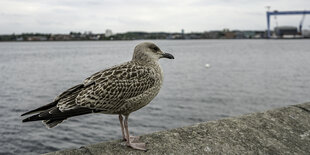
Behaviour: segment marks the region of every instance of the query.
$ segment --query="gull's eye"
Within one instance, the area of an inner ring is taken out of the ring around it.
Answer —
[[[159,51],[159,48],[155,46],[154,48],[153,46],[153,50],[158,51]]]

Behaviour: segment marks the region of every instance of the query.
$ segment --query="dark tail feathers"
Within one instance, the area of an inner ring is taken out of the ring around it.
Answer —
[[[20,116],[31,114],[35,114],[25,119],[21,122],[38,121],[42,120],[45,125],[50,128],[51,128],[62,122],[64,120],[70,117],[97,112],[101,111],[99,110],[94,110],[86,108],[81,108],[77,106],[75,109],[72,109],[67,111],[63,111],[63,112],[58,109],[57,104],[60,99],[64,98],[73,93],[77,91],[80,91],[81,88],[84,88],[92,85],[96,82],[93,81],[85,85],[83,84],[79,84],[67,90],[61,94],[52,102],[46,105],[42,106],[38,108],[25,113]],[[38,113],[36,114],[33,113]]]
[[[35,114],[37,115],[34,115],[23,120],[22,122],[24,122],[37,121],[42,120],[42,123],[48,128],[52,128],[63,122],[66,118],[60,119],[50,119],[44,120],[41,116],[40,118],[39,114]]]
[[[58,102],[59,101],[55,101],[50,103],[46,105],[45,105],[33,110],[27,112],[21,115],[22,116],[23,116],[35,113],[41,112],[49,109],[56,106]]]

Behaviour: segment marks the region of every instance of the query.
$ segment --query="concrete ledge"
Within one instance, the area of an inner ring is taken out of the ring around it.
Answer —
[[[273,154],[310,154],[310,103],[305,103],[267,111],[266,112],[249,114],[238,117],[229,118],[220,120],[201,123],[192,126],[174,129],[167,131],[163,131],[141,136],[141,141],[148,142],[147,148],[149,149],[147,152],[139,151],[126,147],[122,141],[118,140],[100,143],[82,147],[78,149],[65,150],[49,153],[46,155],[81,155],[90,154],[94,155],[105,154]]]

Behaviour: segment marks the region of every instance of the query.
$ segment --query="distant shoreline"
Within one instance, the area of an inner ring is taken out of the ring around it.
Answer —
[[[310,39],[310,38],[268,38],[258,38],[244,39],[246,38],[240,39],[229,39],[223,38],[225,39],[141,39],[123,40],[41,40],[32,40],[30,41],[26,40],[20,41],[12,40],[0,41],[0,43],[3,42],[13,42],[18,43],[18,42],[22,43],[29,42],[95,42],[93,41],[98,42],[102,41],[104,42],[121,41],[131,41],[148,40],[160,40],[171,41],[175,41],[180,40],[178,41],[185,40],[305,40]]]
[[[75,32],[71,32],[67,34],[55,34],[33,33],[12,34],[8,35],[0,35],[0,42],[7,41],[19,41],[23,42],[32,41],[100,41],[123,40],[188,40],[211,39],[267,39],[267,31],[229,31],[227,28],[222,31],[195,32],[187,33],[182,32],[180,33],[154,32],[149,33],[147,32],[131,32],[112,34],[113,33],[108,34],[100,33],[101,34],[96,34],[89,32],[85,33]],[[306,35],[303,36],[298,33],[294,35],[289,35],[273,36],[269,39],[305,39],[310,38],[310,36]]]

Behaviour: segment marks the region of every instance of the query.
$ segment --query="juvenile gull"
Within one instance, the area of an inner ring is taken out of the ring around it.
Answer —
[[[21,115],[35,114],[23,120],[23,122],[36,121],[42,120],[45,125],[49,128],[54,127],[66,119],[75,116],[92,113],[114,114],[118,114],[120,122],[123,138],[126,142],[127,146],[140,150],[146,150],[145,143],[137,142],[139,137],[130,137],[128,129],[128,120],[129,114],[147,105],[158,93],[161,87],[163,80],[163,73],[158,61],[161,58],[174,59],[173,55],[161,51],[155,44],[149,42],[145,42],[137,45],[134,50],[133,56],[131,61],[100,71],[85,79],[83,83],[75,86],[67,90],[55,98],[53,102],[25,113]]]

